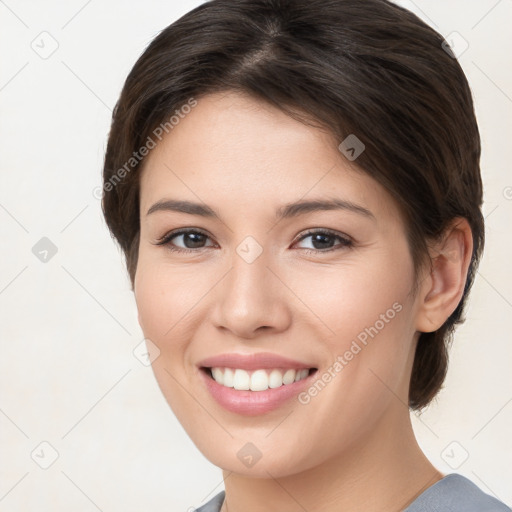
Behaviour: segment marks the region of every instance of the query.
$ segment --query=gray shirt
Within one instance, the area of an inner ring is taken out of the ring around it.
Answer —
[[[428,488],[402,512],[512,512],[512,510],[500,501],[484,492],[466,477],[452,472]],[[196,512],[220,512],[226,491],[222,491],[204,505],[194,511]]]

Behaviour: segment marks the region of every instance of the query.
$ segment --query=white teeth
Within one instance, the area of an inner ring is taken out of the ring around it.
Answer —
[[[282,373],[278,370],[272,370],[269,377],[269,388],[277,388],[283,385],[283,378]]]
[[[223,374],[222,369],[220,368],[212,368],[212,375],[214,379],[218,382],[222,380]]]
[[[225,368],[224,371],[223,380],[222,384],[227,387],[233,387],[234,385],[234,374],[233,370],[229,368]],[[221,379],[222,377],[222,371],[221,369],[220,373]],[[216,378],[217,382],[220,382],[217,380]]]
[[[283,377],[283,384],[290,384],[295,381],[296,372],[294,369],[290,369],[286,371]]]
[[[242,369],[235,369],[215,367],[210,369],[214,380],[218,383],[226,387],[231,387],[238,390],[264,391],[264,390],[277,388],[283,385],[287,385],[305,378],[309,375],[309,369],[287,369],[284,373],[278,369],[268,370],[262,369],[256,370],[251,373]]]
[[[267,374],[265,370],[258,370],[253,372],[251,376],[250,387],[251,391],[260,391],[268,389],[268,378]]]
[[[240,369],[236,369],[234,373],[233,383],[233,387],[238,390],[250,390],[250,377],[247,371]]]

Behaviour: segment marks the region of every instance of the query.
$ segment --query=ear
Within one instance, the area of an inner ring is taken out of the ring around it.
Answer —
[[[465,218],[456,218],[450,224],[439,241],[430,246],[429,251],[432,263],[429,273],[423,280],[420,288],[416,330],[422,332],[431,332],[439,329],[457,307],[463,295],[473,248],[473,239],[471,229],[468,222]]]

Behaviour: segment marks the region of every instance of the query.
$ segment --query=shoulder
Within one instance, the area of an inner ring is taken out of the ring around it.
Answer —
[[[220,512],[221,507],[224,501],[225,491],[221,491],[220,493],[215,496],[209,501],[207,503],[196,509],[192,512]]]
[[[466,477],[453,473],[446,476],[425,491],[411,504],[402,512],[512,512],[510,508],[500,501],[484,492]],[[220,512],[226,492],[222,491],[194,512]]]
[[[499,500],[485,493],[476,485],[464,476],[454,473],[447,475],[426,490],[412,503],[402,512],[503,512],[512,512],[512,510]]]

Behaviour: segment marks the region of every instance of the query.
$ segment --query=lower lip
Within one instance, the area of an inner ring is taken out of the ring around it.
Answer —
[[[217,403],[229,411],[239,414],[250,416],[260,415],[276,409],[292,398],[297,396],[302,390],[310,385],[310,381],[317,371],[313,371],[308,377],[287,385],[283,385],[278,388],[270,388],[264,391],[259,391],[237,390],[221,385],[214,380],[205,370],[201,369],[199,372],[207,388]]]

